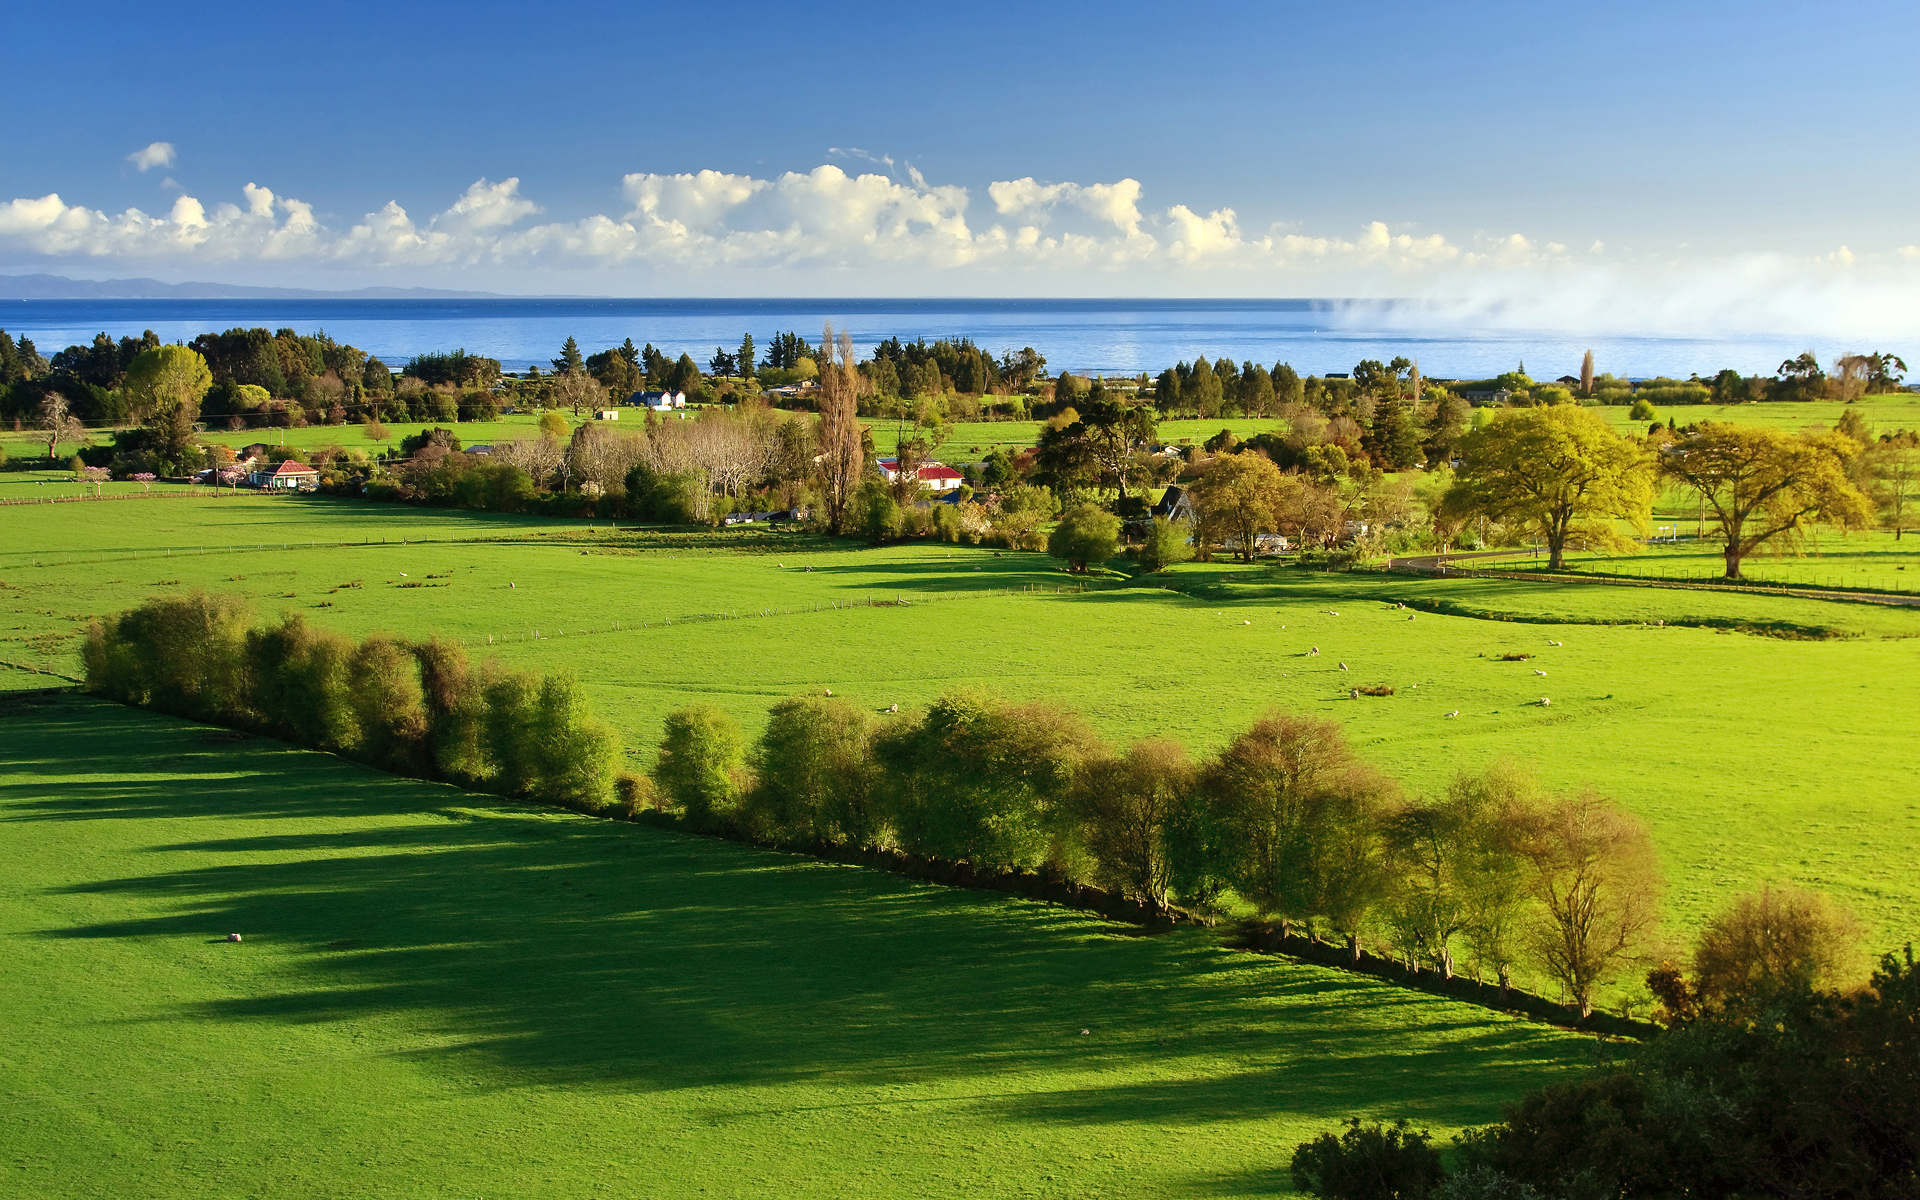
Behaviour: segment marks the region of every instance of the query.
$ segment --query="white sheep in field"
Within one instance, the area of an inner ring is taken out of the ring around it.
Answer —
[[[1562,647],[1564,643],[1553,639],[1548,639],[1548,645],[1555,647]]]
[[[1348,664],[1344,662],[1339,663],[1339,669],[1345,671],[1349,670]]]
[[[1454,710],[1445,715],[1450,719],[1459,717],[1459,710]]]
[[[1545,707],[1550,706],[1550,699],[1544,696],[1540,698],[1538,702],[1540,706]]]
[[[1407,619],[1409,622],[1413,622],[1416,618],[1416,614],[1410,614]]]
[[[1537,676],[1546,676],[1547,672],[1542,669],[1535,669],[1534,672]]]
[[[1243,620],[1242,623],[1243,626],[1250,626],[1252,621],[1248,620]]]

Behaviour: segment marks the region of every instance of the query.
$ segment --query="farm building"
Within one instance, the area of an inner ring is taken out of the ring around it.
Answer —
[[[671,393],[663,391],[635,392],[629,399],[628,404],[649,408],[659,412],[685,408],[686,398],[684,393]]]
[[[597,421],[618,421],[621,412],[617,409],[603,409],[595,411],[594,418]]]

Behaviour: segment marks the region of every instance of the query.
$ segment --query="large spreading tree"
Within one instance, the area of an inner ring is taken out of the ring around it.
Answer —
[[[1625,550],[1636,545],[1613,528],[1612,519],[1623,519],[1644,534],[1649,525],[1652,496],[1651,473],[1638,445],[1613,432],[1597,413],[1571,404],[1507,411],[1462,440],[1462,465],[1442,501],[1443,512],[1451,519],[1484,518],[1537,538],[1550,550],[1549,570],[1563,570],[1566,546],[1576,538],[1588,545]]]
[[[1764,545],[1792,543],[1814,524],[1863,525],[1875,515],[1872,502],[1849,478],[1847,467],[1859,444],[1839,433],[1789,433],[1760,427],[1708,422],[1696,433],[1669,446],[1661,458],[1664,473],[1696,491],[1711,512],[1728,579],[1740,579],[1743,559]]]

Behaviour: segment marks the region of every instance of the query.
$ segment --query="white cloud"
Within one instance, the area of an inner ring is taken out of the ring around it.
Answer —
[[[174,146],[167,142],[153,142],[144,148],[128,155],[127,160],[139,171],[143,173],[154,167],[171,168],[176,160],[176,152]]]
[[[454,274],[485,287],[507,277],[541,290],[619,291],[636,285],[741,294],[805,288],[860,292],[1110,294],[1306,295],[1414,299],[1457,314],[1461,304],[1503,319],[1546,327],[1840,329],[1863,336],[1920,325],[1920,246],[1794,257],[1763,252],[1710,259],[1684,250],[1623,260],[1595,240],[1584,252],[1516,231],[1451,237],[1370,220],[1344,231],[1308,232],[1287,221],[1250,233],[1234,207],[1148,206],[1139,181],[1042,183],[1030,177],[990,183],[985,221],[975,221],[967,188],[930,183],[908,166],[905,180],[828,165],[769,178],[715,171],[623,176],[624,212],[546,221],[517,178],[476,181],[439,213],[418,220],[393,201],[352,222],[323,221],[307,203],[249,182],[234,201],[209,201],[179,193],[163,216],[132,208],[116,214],[68,203],[58,194],[0,202],[0,254],[136,267],[231,265],[276,279],[319,270],[410,281]]]

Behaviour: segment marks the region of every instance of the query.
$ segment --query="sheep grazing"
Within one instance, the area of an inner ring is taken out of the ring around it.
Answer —
[[[829,697],[833,696],[833,691],[829,688],[824,689],[825,696]]]
[[[890,714],[897,714],[899,711],[899,705],[896,703],[890,705],[886,711]]]
[[[233,943],[238,943],[242,941],[242,935],[238,933],[231,933],[226,937],[226,941]]]
[[[1410,623],[1416,619],[1416,614],[1410,614],[1407,619]]]
[[[1355,688],[1350,690],[1349,695],[1349,699],[1358,699],[1360,695],[1359,689]]]
[[[1448,719],[1459,717],[1459,710],[1454,710],[1445,715]]]
[[[1417,682],[1410,685],[1410,688],[1416,689],[1420,686]]]
[[[1243,620],[1242,623],[1243,626],[1250,626],[1252,621],[1248,620]]]
[[[1542,669],[1535,669],[1534,672],[1537,676],[1546,676],[1547,672]]]
[[[1548,639],[1548,645],[1555,647],[1563,647],[1563,642],[1550,639]]]
[[[1339,663],[1339,669],[1345,671],[1349,670],[1348,663],[1347,665],[1344,661]]]
[[[1550,706],[1550,699],[1544,696],[1539,699],[1539,706],[1546,707]]]

